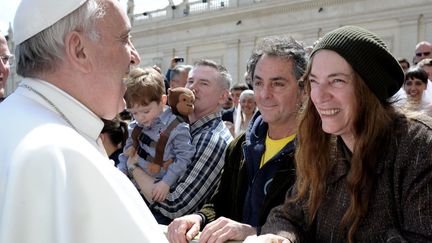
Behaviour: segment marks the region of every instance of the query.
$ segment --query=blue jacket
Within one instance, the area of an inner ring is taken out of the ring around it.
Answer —
[[[255,226],[261,225],[259,222],[260,215],[259,213],[268,199],[267,197],[277,198],[278,203],[283,203],[286,191],[294,184],[295,178],[295,169],[294,161],[295,141],[290,142],[284,147],[261,168],[259,168],[262,157],[265,151],[265,141],[268,129],[268,124],[263,121],[261,116],[258,116],[251,125],[250,130],[246,135],[246,142],[243,147],[243,152],[246,163],[247,177],[247,191],[243,209],[243,222]],[[275,183],[275,179],[282,179],[286,181],[279,183]],[[283,187],[284,191],[279,191],[278,187]],[[272,195],[276,190],[280,194]]]
[[[295,181],[294,148],[294,142],[289,143],[260,170],[258,171],[260,161],[265,148],[264,147],[268,126],[262,119],[261,115],[257,112],[252,119],[247,132],[237,137],[229,146],[226,151],[224,168],[219,186],[211,198],[198,213],[203,217],[203,226],[221,216],[252,225],[257,226],[258,230],[265,223],[267,216],[272,208],[283,203],[287,191],[291,188]]]

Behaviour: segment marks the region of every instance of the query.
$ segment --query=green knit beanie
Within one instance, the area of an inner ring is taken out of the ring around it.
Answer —
[[[354,26],[344,26],[328,33],[321,39],[318,42],[311,53],[311,58],[318,50],[325,49],[335,51],[347,61],[351,66],[362,78],[373,93],[377,96],[379,100],[384,101],[395,94],[401,87],[404,81],[404,73],[398,62],[388,50],[384,42],[374,34],[365,29]]]

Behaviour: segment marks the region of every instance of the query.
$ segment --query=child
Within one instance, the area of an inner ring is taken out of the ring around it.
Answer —
[[[177,116],[172,113],[172,109],[166,105],[167,97],[165,94],[164,80],[162,75],[152,68],[148,68],[142,69],[138,68],[130,72],[130,76],[127,82],[127,90],[125,94],[126,104],[128,110],[132,115],[134,119],[129,126],[129,137],[126,143],[123,154],[120,155],[120,163],[118,168],[127,174],[136,167],[127,165],[136,165],[159,181],[153,185],[152,194],[152,198],[146,198],[156,201],[164,201],[169,191],[170,187],[174,186],[179,177],[184,173],[194,154],[195,149],[191,143],[191,137],[189,131],[189,125],[182,120]],[[159,154],[163,164],[163,168],[153,163],[157,156],[158,141],[162,138],[162,135],[166,137],[164,148],[163,152]],[[138,159],[132,163],[127,159]]]

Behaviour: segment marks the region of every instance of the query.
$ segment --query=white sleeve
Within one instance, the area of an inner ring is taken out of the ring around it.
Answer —
[[[130,181],[103,156],[90,146],[81,145],[76,148],[53,145],[49,146],[35,146],[30,150],[24,151],[16,156],[9,170],[3,207],[0,211],[0,242],[10,242],[31,243],[35,242],[52,243],[93,243],[98,242],[111,243],[126,242],[130,243],[161,242],[167,242],[159,226],[137,191]]]

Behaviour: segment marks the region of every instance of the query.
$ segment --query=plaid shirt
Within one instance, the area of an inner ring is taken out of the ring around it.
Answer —
[[[217,112],[204,117],[192,124],[190,128],[192,137],[192,142],[196,150],[191,162],[188,166],[186,172],[170,190],[166,200],[163,202],[156,202],[151,205],[152,210],[158,211],[165,216],[172,219],[194,212],[198,208],[200,208],[213,193],[220,179],[221,171],[224,164],[225,151],[228,145],[233,139],[229,131],[221,119],[221,113]]]

